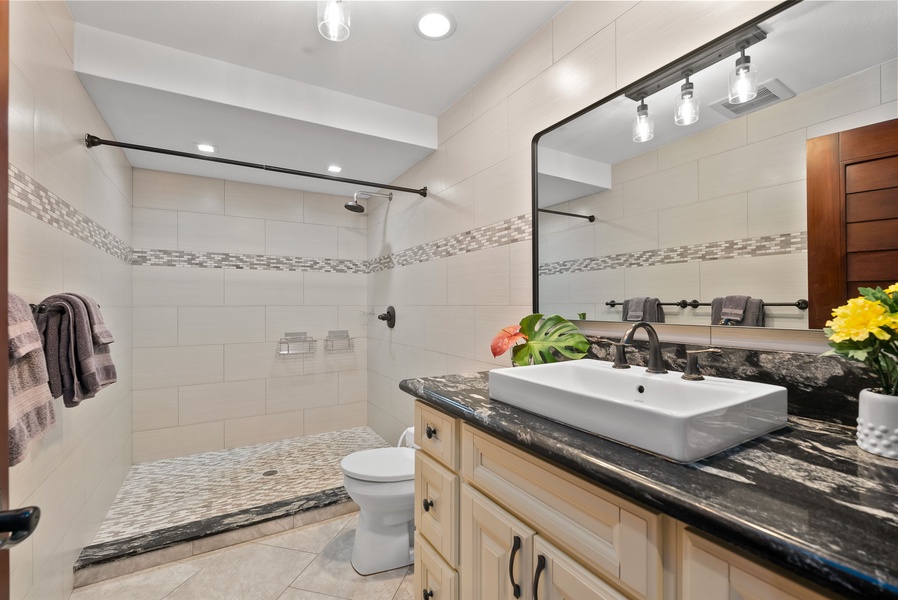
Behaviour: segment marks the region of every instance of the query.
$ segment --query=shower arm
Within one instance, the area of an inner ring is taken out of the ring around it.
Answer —
[[[427,197],[427,187],[416,189],[379,183],[303,171],[268,165],[184,152],[102,139],[94,135],[87,134],[84,141],[88,149],[103,145],[186,158],[239,166],[286,174],[332,181],[399,191],[417,194],[423,197]]]

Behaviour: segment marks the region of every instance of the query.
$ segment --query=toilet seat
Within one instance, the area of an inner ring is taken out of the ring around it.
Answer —
[[[341,466],[343,473],[348,477],[362,481],[377,482],[396,482],[414,480],[414,450],[406,447],[392,447],[360,451],[349,455],[342,459]]]

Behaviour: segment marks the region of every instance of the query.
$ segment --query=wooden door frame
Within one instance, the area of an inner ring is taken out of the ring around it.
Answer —
[[[8,151],[9,69],[9,0],[0,0],[0,105],[0,164],[8,165]],[[0,412],[0,508],[9,509],[9,455],[8,432],[8,391],[3,408]],[[0,186],[4,209],[0,211],[0,286],[4,292],[8,292],[8,177],[3,177]],[[10,579],[9,550],[2,550],[0,554],[0,600],[10,600]],[[7,352],[0,360],[0,379],[5,380],[6,384],[1,386],[9,390],[8,377],[9,357]],[[8,304],[0,320],[8,333]]]

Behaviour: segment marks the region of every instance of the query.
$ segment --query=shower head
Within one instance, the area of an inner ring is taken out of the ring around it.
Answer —
[[[360,191],[355,193],[352,200],[345,202],[344,207],[348,210],[358,213],[362,213],[366,210],[362,205],[358,204],[358,200],[363,199],[368,199],[375,196],[385,198],[389,201],[392,201],[393,193],[381,193]]]

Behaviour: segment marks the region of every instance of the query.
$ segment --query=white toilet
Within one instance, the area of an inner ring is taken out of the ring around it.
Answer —
[[[395,447],[367,450],[353,453],[342,459],[341,466],[344,476],[344,486],[348,494],[359,506],[360,510],[351,559],[352,566],[360,575],[368,575],[409,565],[414,562],[414,449],[405,447]]]

